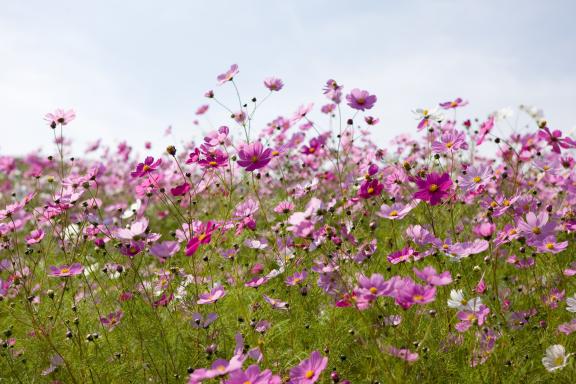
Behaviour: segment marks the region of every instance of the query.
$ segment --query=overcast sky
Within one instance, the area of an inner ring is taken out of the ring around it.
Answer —
[[[204,103],[203,93],[212,87],[229,105],[236,105],[232,89],[217,87],[215,77],[236,62],[241,69],[237,80],[244,98],[265,96],[262,79],[274,75],[283,79],[286,87],[266,103],[256,124],[262,126],[274,116],[291,115],[300,104],[311,101],[318,107],[325,102],[321,90],[326,79],[334,78],[348,89],[359,87],[378,95],[378,103],[370,113],[381,118],[381,123],[373,128],[377,142],[385,147],[393,134],[416,131],[411,109],[430,106],[460,96],[471,102],[462,113],[482,117],[502,107],[530,104],[543,108],[550,126],[568,131],[576,127],[576,1],[430,1],[328,1],[232,0],[122,1],[0,0],[0,154],[19,154],[43,147],[51,150],[51,132],[42,120],[45,113],[59,107],[76,109],[78,118],[65,131],[74,141],[78,153],[85,148],[85,143],[101,138],[110,145],[125,139],[141,152],[146,139],[156,144],[151,153],[160,153],[167,143],[198,137],[204,128],[193,125],[195,108]],[[208,117],[215,126],[231,123],[217,106],[212,106]],[[162,138],[166,126],[172,125],[175,138]]]

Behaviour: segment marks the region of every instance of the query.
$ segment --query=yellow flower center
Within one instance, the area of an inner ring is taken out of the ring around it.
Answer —
[[[423,116],[426,117],[428,116],[429,112],[427,109],[424,109],[422,112]]]
[[[369,194],[375,193],[374,192],[374,188],[370,187],[369,187],[367,191],[368,193]]]
[[[312,370],[307,370],[305,374],[305,378],[308,379],[312,378],[314,375],[314,371]]]
[[[449,245],[447,244],[443,244],[442,247],[444,249],[448,249],[449,247]]]
[[[421,301],[425,298],[421,295],[414,295],[413,298],[414,301]]]
[[[479,183],[481,180],[482,179],[478,176],[477,176],[473,178],[473,180],[475,183]]]
[[[431,184],[429,187],[429,192],[436,192],[438,189],[438,185],[436,184]]]
[[[310,147],[309,149],[309,153],[314,153],[315,152],[315,148],[314,147]]]
[[[497,207],[497,203],[493,201],[493,202],[490,203],[490,206],[493,208]]]
[[[368,290],[373,294],[376,294],[378,291],[376,287],[372,287]]]
[[[200,234],[198,237],[199,241],[205,240],[204,239],[208,236],[204,233]]]
[[[149,171],[151,169],[150,166],[149,166],[145,164],[143,167],[143,171]]]
[[[541,229],[538,227],[533,227],[532,230],[533,234],[536,234],[537,235],[541,233]]]
[[[559,356],[554,359],[554,365],[557,366],[561,366],[564,362],[564,358],[563,356]]]
[[[547,243],[546,246],[546,248],[550,250],[554,249],[554,244],[552,243]]]
[[[226,369],[226,367],[222,365],[221,365],[217,367],[217,370],[221,372],[224,372]]]
[[[66,274],[70,273],[70,269],[68,268],[64,268],[60,270],[61,275],[62,274]]]
[[[451,107],[455,107],[459,105],[458,104],[456,101],[452,101],[450,104]]]
[[[278,156],[280,154],[279,151],[273,151],[272,154],[274,156]]]
[[[217,162],[215,161],[210,161],[209,164],[211,166],[216,166],[217,164]]]
[[[503,205],[506,206],[510,206],[511,202],[510,201],[506,199],[506,200],[503,201]]]
[[[399,215],[398,211],[396,210],[392,210],[394,211],[391,211],[389,215],[394,217]]]

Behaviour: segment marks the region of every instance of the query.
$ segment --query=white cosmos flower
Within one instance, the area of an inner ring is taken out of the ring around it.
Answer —
[[[576,313],[576,293],[575,295],[566,299],[567,306],[566,310],[573,313]]]
[[[140,209],[142,205],[142,201],[139,199],[137,199],[136,202],[131,205],[128,209],[124,211],[121,217],[121,218],[125,220],[130,218],[134,216]]]
[[[478,311],[482,301],[480,297],[473,298],[468,301],[464,296],[463,289],[456,290],[452,289],[450,293],[450,297],[447,302],[448,307],[456,309],[462,311],[470,311],[474,312]]]
[[[545,355],[542,359],[542,363],[547,370],[551,372],[564,368],[567,364],[570,354],[565,354],[565,349],[562,345],[556,344],[558,345],[553,345],[547,348]]]

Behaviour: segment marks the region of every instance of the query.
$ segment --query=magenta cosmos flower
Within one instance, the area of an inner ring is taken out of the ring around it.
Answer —
[[[448,195],[453,184],[448,173],[439,174],[437,173],[429,173],[425,179],[420,178],[414,179],[419,189],[413,196],[414,197],[430,203],[430,205],[436,205],[440,203],[442,199]]]
[[[204,293],[199,295],[199,299],[196,304],[206,304],[213,303],[220,299],[226,295],[226,291],[220,286],[217,286],[212,289],[209,293]]]
[[[247,171],[253,171],[264,167],[271,161],[272,157],[272,149],[268,148],[264,149],[263,145],[259,142],[252,142],[254,143],[243,145],[238,154],[239,159],[237,163]]]
[[[206,223],[201,224],[197,230],[196,229],[197,234],[187,243],[186,252],[185,251],[186,256],[191,256],[197,251],[198,247],[202,244],[206,244],[210,243],[212,233],[217,229],[217,225],[210,221]]]
[[[292,368],[290,371],[290,384],[310,384],[314,383],[319,379],[320,375],[327,365],[328,359],[327,357],[323,357],[318,351],[314,351],[310,356],[310,358],[303,361],[296,367]]]
[[[52,128],[55,128],[57,124],[61,124],[62,126],[66,125],[70,122],[75,119],[76,115],[73,109],[66,111],[62,109],[57,109],[52,113],[47,113],[44,118],[45,122],[46,120]]]
[[[364,199],[368,199],[372,197],[378,196],[382,193],[384,186],[383,184],[379,183],[379,181],[375,179],[368,181],[366,181],[362,184],[358,193],[358,196]]]
[[[370,95],[368,91],[355,88],[351,90],[351,92],[346,97],[349,106],[354,109],[363,111],[372,108],[377,100],[377,97],[374,95]]]
[[[83,272],[83,266],[79,263],[75,263],[69,266],[67,265],[63,265],[59,267],[54,266],[50,266],[50,271],[49,276],[54,277],[69,277],[78,275]]]
[[[132,177],[137,178],[137,177],[141,177],[154,171],[161,165],[162,161],[161,159],[157,159],[154,163],[154,158],[150,156],[149,156],[145,159],[144,163],[139,163],[137,166],[136,170],[131,173]]]

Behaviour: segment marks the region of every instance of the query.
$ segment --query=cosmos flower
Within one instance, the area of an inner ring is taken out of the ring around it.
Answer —
[[[100,322],[110,331],[112,331],[120,322],[123,317],[124,314],[122,310],[117,310],[117,311],[109,313],[108,315],[104,317],[100,317]]]
[[[290,384],[311,384],[317,382],[321,374],[327,366],[328,358],[321,355],[317,350],[311,353],[309,358],[301,362],[298,366],[291,369],[290,372]]]
[[[84,270],[83,266],[79,263],[75,263],[71,265],[63,265],[59,267],[54,266],[50,266],[50,271],[49,276],[54,277],[68,277],[80,275]]]
[[[48,122],[51,127],[54,128],[59,124],[63,126],[66,125],[76,118],[76,114],[72,109],[65,111],[62,109],[57,109],[52,113],[47,113],[43,119]]]
[[[377,101],[377,97],[374,95],[370,95],[368,91],[362,90],[356,88],[351,90],[351,91],[346,97],[349,106],[354,109],[363,111],[372,108]]]
[[[203,293],[199,295],[199,299],[197,300],[197,304],[207,304],[214,303],[226,295],[226,292],[222,286],[216,286],[208,293]]]
[[[235,76],[239,73],[238,66],[237,64],[233,64],[226,72],[221,74],[217,76],[217,80],[220,85],[221,85],[229,81],[232,81]]]
[[[196,252],[200,245],[205,244],[209,244],[211,240],[211,234],[219,227],[211,221],[205,223],[201,223],[195,232],[195,236],[191,238],[187,244],[185,252],[186,256],[191,256]]]
[[[452,101],[443,102],[439,103],[440,107],[447,110],[448,109],[455,109],[461,107],[462,107],[468,104],[468,102],[459,97]]]
[[[542,363],[548,372],[552,372],[563,369],[568,363],[568,359],[571,354],[566,354],[564,346],[557,344],[549,347],[546,350],[545,356],[542,359]]]
[[[358,196],[364,199],[369,199],[369,198],[381,195],[384,187],[378,180],[374,179],[369,181],[366,181],[362,184],[358,193]]]
[[[265,167],[269,163],[272,158],[272,149],[270,148],[264,149],[263,145],[258,141],[242,146],[238,153],[239,160],[237,162],[241,167],[245,168],[246,171],[250,172]]]
[[[158,159],[154,163],[154,157],[148,156],[143,163],[139,163],[136,168],[136,170],[131,173],[132,177],[136,178],[144,176],[152,172],[156,171],[158,167],[162,164],[162,160]]]
[[[266,295],[262,295],[266,302],[267,302],[275,309],[287,310],[289,306],[288,303],[284,302],[280,300],[274,299]]]
[[[264,80],[264,85],[271,91],[279,91],[283,88],[284,84],[281,79],[273,77],[269,77]]]
[[[437,173],[430,173],[424,178],[416,178],[414,180],[418,187],[418,191],[414,193],[413,197],[430,203],[430,205],[436,205],[441,203],[442,199],[449,195],[453,183],[448,173],[439,174]]]

